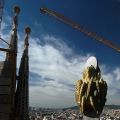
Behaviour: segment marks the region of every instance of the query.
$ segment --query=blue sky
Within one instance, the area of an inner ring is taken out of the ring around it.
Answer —
[[[44,15],[40,13],[40,7],[45,6],[62,14],[92,31],[97,33],[103,36],[116,44],[120,46],[119,34],[120,32],[120,0],[8,0],[10,1],[5,0],[4,13],[3,17],[2,30],[2,34],[3,38],[8,40],[9,36],[8,32],[10,32],[11,28],[12,19],[11,18],[13,14],[12,9],[14,5],[19,5],[21,9],[21,12],[19,16],[19,25],[18,32],[19,40],[18,63],[19,67],[19,62],[23,49],[23,31],[25,26],[30,26],[32,30],[30,41],[30,83],[30,105],[36,106],[49,107],[65,107],[75,105],[74,88],[75,80],[82,78],[82,72],[86,61],[89,56],[94,55],[98,58],[101,68],[103,74],[103,78],[107,81],[109,89],[108,92],[108,99],[107,104],[120,104],[120,94],[119,96],[120,88],[120,76],[119,74],[120,70],[119,61],[120,57],[120,53],[117,52],[100,43],[95,41],[76,30],[67,25],[62,23],[51,17]],[[4,58],[1,54],[0,59]]]

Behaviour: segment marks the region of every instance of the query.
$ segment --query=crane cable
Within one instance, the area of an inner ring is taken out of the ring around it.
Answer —
[[[0,32],[1,30],[1,26],[3,14],[4,2],[4,0],[1,0],[0,3]],[[7,44],[8,45],[10,44],[7,42],[2,38],[1,39],[1,34],[0,36],[0,40]]]
[[[0,40],[7,44],[7,45],[11,45],[7,42],[2,38],[1,37],[0,35]]]

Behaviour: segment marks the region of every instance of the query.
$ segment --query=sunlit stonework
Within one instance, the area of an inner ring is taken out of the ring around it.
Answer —
[[[80,112],[84,115],[82,116],[87,116],[91,118],[99,118],[100,114],[101,114],[106,101],[107,89],[107,85],[105,81],[101,78],[101,73],[100,69],[98,65],[98,62],[96,58],[92,56],[92,57],[89,58],[86,63],[85,68],[83,72],[83,78],[81,80],[77,80],[76,84],[76,88],[75,93],[76,101],[80,109]]]

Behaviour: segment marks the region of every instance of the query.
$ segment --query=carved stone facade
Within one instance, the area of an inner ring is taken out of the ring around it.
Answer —
[[[101,114],[106,101],[107,89],[107,85],[105,81],[101,78],[101,74],[100,69],[98,65],[97,59],[93,56],[88,59],[87,64],[83,73],[83,77],[82,79],[77,81],[76,84],[76,89],[75,93],[76,101],[80,109],[80,112],[84,115],[82,116],[87,116],[86,118],[87,120],[87,117],[94,118],[99,118],[100,114]]]

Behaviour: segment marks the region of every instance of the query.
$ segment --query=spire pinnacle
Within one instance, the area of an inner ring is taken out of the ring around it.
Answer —
[[[14,13],[19,14],[20,12],[20,7],[19,6],[15,6],[13,9]]]
[[[25,33],[28,34],[32,33],[31,32],[31,28],[30,27],[26,27],[25,29]]]
[[[30,27],[26,27],[25,30],[26,37],[25,38],[25,43],[24,44],[25,48],[28,48],[29,44],[28,40],[29,36],[29,35],[31,32],[31,28]]]

